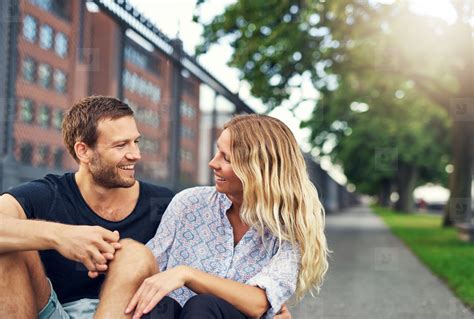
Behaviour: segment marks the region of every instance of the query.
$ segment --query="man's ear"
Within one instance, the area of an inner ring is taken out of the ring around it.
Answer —
[[[91,159],[92,153],[92,151],[90,147],[83,142],[76,142],[74,146],[74,148],[77,158],[78,156],[79,161],[85,163],[89,163]]]

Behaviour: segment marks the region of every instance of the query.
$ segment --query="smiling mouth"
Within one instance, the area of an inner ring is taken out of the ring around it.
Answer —
[[[226,181],[225,178],[217,176],[216,174],[215,177],[216,181],[217,181],[221,182]]]
[[[120,169],[130,171],[134,170],[134,165],[126,165],[122,166],[119,166]]]

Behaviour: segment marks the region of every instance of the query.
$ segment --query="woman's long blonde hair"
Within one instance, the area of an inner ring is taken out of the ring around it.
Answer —
[[[279,120],[265,115],[241,115],[233,118],[223,127],[229,131],[231,138],[231,151],[230,158],[234,172],[239,177],[243,184],[243,201],[240,214],[242,219],[247,225],[255,227],[261,232],[266,228],[281,240],[287,240],[301,249],[301,264],[297,279],[296,300],[300,300],[308,291],[319,290],[328,267],[328,249],[324,232],[325,219],[323,209],[316,189],[309,179],[304,159],[295,138],[287,126]]]

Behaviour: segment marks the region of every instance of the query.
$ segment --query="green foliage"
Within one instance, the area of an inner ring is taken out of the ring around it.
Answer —
[[[260,98],[270,110],[287,100],[291,93],[300,88],[305,79],[310,79],[312,86],[321,92],[319,100],[314,100],[313,118],[301,124],[311,129],[311,143],[323,155],[328,155],[343,167],[346,175],[363,193],[375,194],[384,180],[395,180],[399,164],[415,167],[420,177],[418,182],[437,181],[446,184],[445,166],[449,161],[449,123],[447,111],[438,105],[446,106],[449,97],[458,85],[453,74],[459,70],[459,61],[448,57],[458,56],[462,48],[439,43],[451,43],[457,34],[454,29],[438,19],[418,16],[410,12],[404,2],[396,2],[392,5],[376,4],[369,0],[309,1],[287,0],[241,0],[226,8],[224,14],[216,16],[212,22],[204,25],[204,39],[197,52],[203,53],[214,43],[227,40],[234,50],[230,65],[241,70],[241,78],[251,84],[251,94]],[[386,167],[380,167],[375,154],[391,148],[396,154],[393,163],[383,163]],[[363,112],[354,105],[368,106],[368,110]]]
[[[449,123],[446,112],[417,96],[410,82],[397,86],[387,80],[383,82],[379,80],[372,83],[367,91],[362,91],[350,76],[341,79],[338,90],[326,92],[316,108],[311,120],[303,122],[303,126],[311,128],[311,139],[314,145],[320,149],[322,155],[330,155],[333,161],[341,164],[348,179],[357,186],[360,191],[369,194],[376,194],[383,180],[395,180],[399,165],[409,165],[415,167],[420,175],[417,185],[427,181],[436,181],[446,185],[447,179],[445,168],[449,161]],[[376,154],[393,153],[393,162],[383,162]],[[392,98],[398,93],[404,98]]]
[[[228,40],[234,51],[230,64],[242,71],[242,78],[252,84],[251,93],[260,98],[270,109],[281,104],[281,102],[289,97],[290,91],[295,85],[290,82],[293,77],[308,72],[316,76],[314,64],[320,57],[319,47],[320,47],[325,35],[311,36],[307,29],[311,24],[308,20],[316,22],[317,14],[311,18],[312,11],[302,9],[303,1],[286,1],[274,0],[264,1],[242,0],[226,8],[225,12],[221,15],[216,16],[210,24],[204,25],[203,42],[197,49],[198,54],[207,51],[210,45],[224,38]]]
[[[461,300],[472,308],[474,308],[474,270],[474,245],[463,242],[458,238],[456,229],[446,229],[440,228],[441,220],[441,216],[421,215],[414,215],[398,214],[393,211],[379,207],[374,207],[375,212],[381,217],[390,228],[394,234],[403,240],[416,256],[437,275],[444,280],[448,285]]]

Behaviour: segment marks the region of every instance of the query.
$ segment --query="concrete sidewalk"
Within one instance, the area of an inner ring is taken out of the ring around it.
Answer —
[[[297,306],[290,308],[294,319],[315,319],[319,318],[362,319],[395,319],[424,318],[455,319],[474,318],[474,314],[468,311],[446,286],[425,267],[417,259],[404,245],[401,241],[393,236],[383,222],[366,207],[357,207],[341,213],[327,215],[327,233],[329,246],[334,252],[331,257],[330,268],[320,295],[315,298],[308,296]]]

